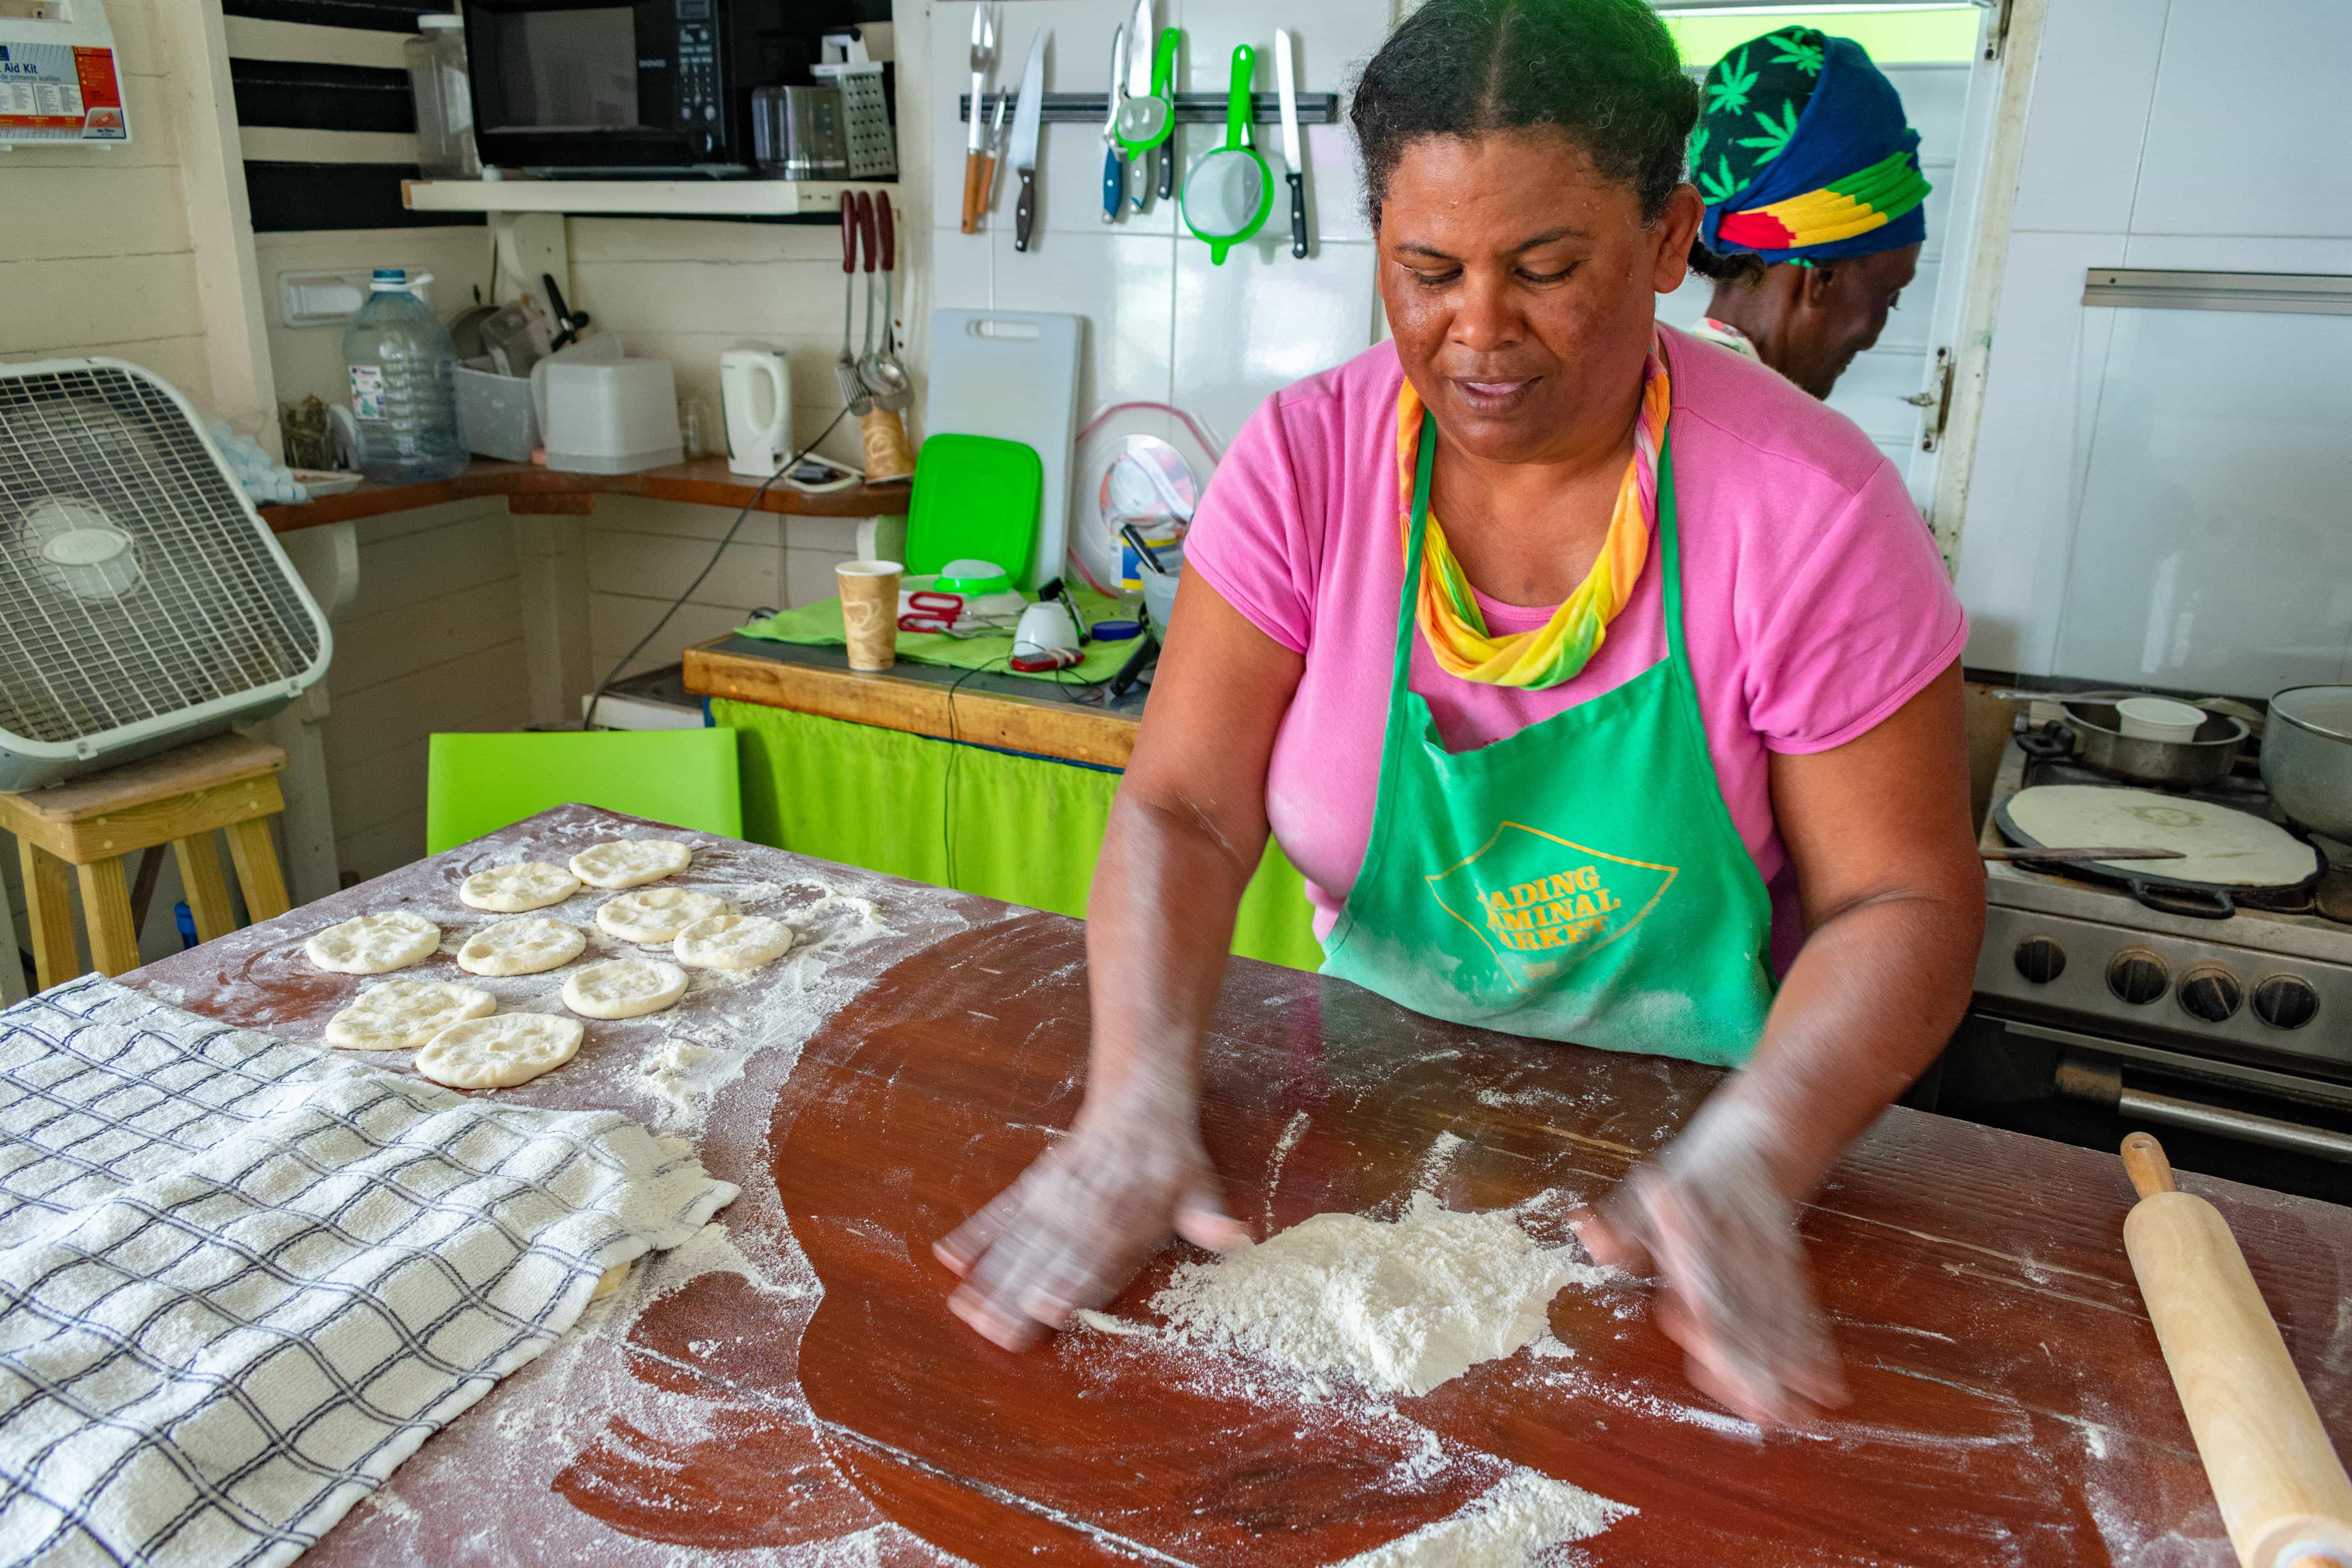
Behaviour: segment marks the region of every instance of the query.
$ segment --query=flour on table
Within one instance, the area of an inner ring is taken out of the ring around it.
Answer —
[[[657,1107],[656,1126],[661,1129],[694,1125],[719,1089],[743,1075],[746,1053],[715,1047],[683,1037],[667,1037],[646,1052],[640,1059],[634,1087]]]
[[[1525,1468],[1519,1468],[1465,1508],[1407,1536],[1347,1560],[1339,1568],[1519,1568],[1536,1562],[1549,1547],[1601,1533],[1618,1519],[1639,1510]]]
[[[1422,1394],[1483,1362],[1509,1355],[1545,1333],[1550,1300],[1566,1285],[1600,1283],[1605,1271],[1576,1260],[1574,1248],[1540,1249],[1507,1210],[1467,1215],[1444,1210],[1432,1194],[1421,1190],[1394,1224],[1339,1212],[1314,1216],[1261,1244],[1205,1262],[1184,1263],[1151,1303],[1176,1339],[1239,1353],[1311,1378],[1334,1373],[1353,1379],[1375,1394]]]
[[[580,890],[581,883],[562,868],[544,862],[528,861],[492,868],[467,877],[458,889],[459,900],[469,907],[499,913],[522,913],[564,902]]]
[[[305,943],[306,953],[316,966],[327,972],[361,974],[384,973],[421,962],[439,950],[442,934],[440,926],[409,910],[394,910],[355,917],[314,933]]]
[[[330,1019],[323,1035],[329,1046],[350,1049],[376,1050],[417,1049],[451,1025],[468,1019],[486,1016],[496,1011],[496,999],[488,992],[473,986],[444,982],[394,980],[373,986]]]
[[[656,881],[687,868],[694,858],[689,845],[668,839],[632,838],[598,843],[574,855],[570,860],[570,872],[584,884],[602,889],[626,889]]]

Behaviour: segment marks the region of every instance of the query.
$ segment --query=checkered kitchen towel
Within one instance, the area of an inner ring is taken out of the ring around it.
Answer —
[[[346,1058],[198,1018],[93,975],[0,1013],[0,1562],[45,1563],[276,1564],[291,1561],[437,1428],[555,1340],[582,1313],[603,1270],[690,1237],[736,1190],[708,1176],[685,1144],[660,1142],[617,1112],[559,1113],[466,1097]]]

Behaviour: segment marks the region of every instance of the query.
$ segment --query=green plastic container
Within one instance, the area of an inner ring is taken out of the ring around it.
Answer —
[[[935,574],[951,561],[977,558],[1002,566],[1015,584],[1026,582],[1038,539],[1045,483],[1044,463],[1034,448],[1015,440],[961,434],[929,436],[919,450],[909,505],[905,562],[909,575]]]

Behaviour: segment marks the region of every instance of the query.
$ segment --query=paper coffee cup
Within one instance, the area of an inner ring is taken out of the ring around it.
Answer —
[[[836,565],[850,668],[856,670],[883,670],[894,666],[902,563],[888,561],[860,560]]]

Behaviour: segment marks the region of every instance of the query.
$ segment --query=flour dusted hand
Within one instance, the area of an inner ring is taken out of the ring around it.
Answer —
[[[1032,1164],[1018,1180],[935,1247],[935,1256],[964,1280],[950,1300],[951,1310],[983,1336],[1007,1349],[1023,1349],[1048,1327],[1062,1327],[1078,1310],[1110,1301],[1171,1230],[1196,1245],[1220,1252],[1246,1243],[1246,1232],[1226,1213],[1220,1182],[1201,1142],[1192,1109],[1130,1104],[1098,1110],[1091,1100],[1069,1133]]]
[[[1687,1373],[1696,1387],[1753,1421],[1783,1424],[1802,1420],[1808,1404],[1834,1407],[1847,1402],[1835,1353],[1818,1309],[1793,1207],[1772,1181],[1764,1152],[1768,1134],[1759,1113],[1744,1104],[1711,1102],[1659,1159],[1642,1164],[1580,1231],[1597,1261],[1664,1280],[1660,1325],[1685,1351]]]
[[[436,923],[408,910],[394,910],[356,917],[314,933],[305,943],[306,953],[320,969],[334,973],[364,974],[384,973],[421,962],[438,952],[443,932]]]

